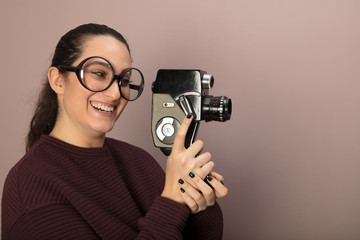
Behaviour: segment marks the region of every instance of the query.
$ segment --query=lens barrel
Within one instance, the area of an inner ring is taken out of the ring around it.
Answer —
[[[215,121],[224,122],[228,120],[230,120],[231,116],[232,108],[232,104],[231,99],[225,96],[216,96],[216,97],[208,95],[203,97],[202,108],[202,117],[206,122],[211,121]]]

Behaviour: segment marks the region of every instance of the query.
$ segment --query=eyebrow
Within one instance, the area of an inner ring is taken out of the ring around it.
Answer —
[[[87,66],[95,64],[98,64],[108,68],[112,68],[112,66],[105,62],[99,61],[93,61],[91,62],[85,65],[87,65]]]

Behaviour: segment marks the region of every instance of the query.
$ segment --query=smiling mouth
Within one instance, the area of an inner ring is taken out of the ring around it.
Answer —
[[[114,111],[115,107],[111,107],[103,105],[99,103],[93,103],[91,102],[92,107],[99,111],[106,113],[112,113]]]

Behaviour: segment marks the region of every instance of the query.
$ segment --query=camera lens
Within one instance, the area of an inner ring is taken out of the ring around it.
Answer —
[[[202,120],[203,118],[206,122],[209,121],[217,121],[224,122],[228,120],[230,120],[231,116],[232,108],[232,104],[231,99],[230,99],[225,96],[216,96],[218,97],[211,96],[207,95],[209,96],[204,96],[202,106]]]

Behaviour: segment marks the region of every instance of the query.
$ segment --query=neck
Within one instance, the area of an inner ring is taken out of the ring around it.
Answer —
[[[99,148],[103,147],[105,139],[105,134],[91,134],[87,133],[85,134],[80,131],[73,130],[67,129],[66,130],[58,126],[56,123],[53,129],[50,133],[49,135],[60,140],[79,147],[88,148]]]

